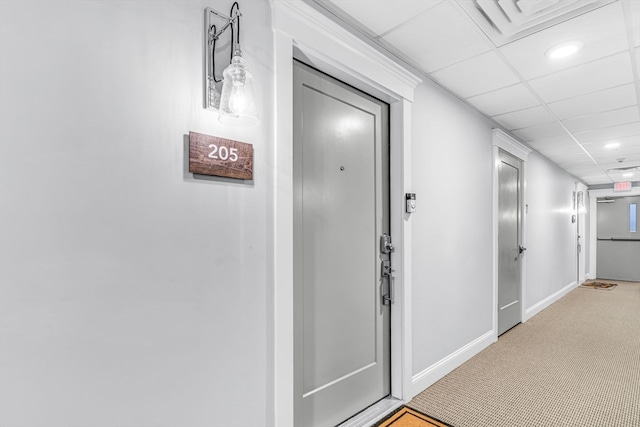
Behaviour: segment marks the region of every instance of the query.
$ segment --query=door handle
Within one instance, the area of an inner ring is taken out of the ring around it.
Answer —
[[[393,272],[395,271],[391,266],[390,260],[383,260],[381,264],[381,274],[382,280],[387,279],[388,283],[388,293],[382,295],[382,305],[389,305],[393,303],[393,287],[394,283]]]
[[[525,251],[526,251],[527,248],[522,245],[519,245],[519,254],[521,254]]]
[[[384,295],[383,296],[383,305],[389,305],[393,303],[394,302],[393,298],[393,294],[394,288],[393,290],[394,284],[394,280],[393,276],[389,275],[388,278],[389,286],[389,290],[388,294]]]

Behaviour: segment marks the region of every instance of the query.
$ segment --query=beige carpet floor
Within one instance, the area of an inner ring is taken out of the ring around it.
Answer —
[[[503,334],[498,341],[414,398],[408,405],[456,427],[580,426],[640,427],[640,283],[614,281],[619,285],[611,291],[578,287],[528,321]]]

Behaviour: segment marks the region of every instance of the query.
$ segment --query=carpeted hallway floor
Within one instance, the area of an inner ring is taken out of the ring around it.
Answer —
[[[408,405],[456,427],[580,426],[640,427],[640,283],[614,281],[619,285],[611,291],[578,287],[524,324],[519,325],[501,336],[498,341],[414,398]]]

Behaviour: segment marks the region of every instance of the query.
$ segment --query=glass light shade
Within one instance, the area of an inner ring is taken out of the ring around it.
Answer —
[[[223,71],[223,85],[220,99],[219,116],[219,121],[224,124],[235,125],[255,126],[259,122],[259,118],[256,105],[252,82],[252,76],[245,67],[244,60],[238,51],[231,60],[231,64]]]
[[[585,205],[584,194],[581,190],[579,193],[578,191],[578,212],[579,214],[583,214],[587,213],[586,207]]]

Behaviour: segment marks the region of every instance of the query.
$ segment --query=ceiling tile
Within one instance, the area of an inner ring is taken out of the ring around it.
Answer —
[[[640,161],[640,143],[634,145],[629,144],[614,150],[603,148],[603,144],[589,144],[584,146],[591,156],[600,164],[615,163],[621,159],[629,161],[633,160]]]
[[[583,144],[598,143],[603,143],[620,138],[629,137],[640,134],[640,122],[632,123],[584,132],[577,132],[573,134],[579,142]]]
[[[492,119],[514,136],[587,183],[609,183],[613,181],[594,163],[599,162],[617,165],[616,159],[640,161],[640,114],[638,109],[640,76],[640,0],[548,0],[555,6],[544,8],[543,0],[530,0],[526,5],[543,9],[539,12],[527,14],[522,2],[515,0],[311,0],[323,5],[331,17],[342,19],[370,40],[421,71]],[[577,55],[561,61],[548,61],[544,53],[554,44],[577,38],[585,44]],[[514,31],[495,39],[482,23],[489,24],[478,6],[505,12],[492,16]],[[603,150],[604,144],[615,139],[623,145],[617,150]],[[551,9],[556,7],[558,13],[566,7],[578,12],[551,17]]]
[[[586,176],[581,176],[580,179],[582,179],[587,185],[592,186],[590,185],[605,184],[612,183],[612,181],[610,177],[603,172],[603,173]]]
[[[388,33],[382,39],[399,50],[428,72],[432,72],[460,61],[490,50],[491,46],[477,28],[471,23],[450,3],[444,2],[436,6],[412,20]]]
[[[550,113],[542,106],[536,106],[538,107],[529,108],[522,110],[494,116],[492,118],[501,125],[510,130],[519,129],[545,123],[548,123],[554,120]]]
[[[588,160],[588,157],[582,148],[575,144],[571,146],[562,146],[550,148],[542,149],[539,150],[542,154],[550,158],[555,161],[557,160],[560,161],[568,156],[585,156]]]
[[[625,108],[597,113],[563,121],[563,123],[570,132],[579,132],[625,124],[640,121],[640,112],[637,106],[632,106]]]
[[[640,146],[640,134],[636,134],[636,135],[620,138],[616,140],[621,143],[621,147],[630,146]]]
[[[599,168],[599,166],[590,158],[586,155],[582,156],[584,157],[580,157],[579,156],[580,160],[576,160],[577,156],[569,157],[567,161],[556,162],[556,164],[566,170],[570,167],[594,167]],[[577,176],[581,176],[583,173],[575,172],[570,172]]]
[[[503,46],[500,50],[526,80],[549,74],[629,49],[624,16],[621,3],[616,2],[581,15]],[[578,40],[584,43],[584,47],[576,54],[570,57],[557,60],[546,59],[545,53],[548,49],[562,42]]]
[[[640,134],[625,137],[621,137],[610,140],[601,141],[584,143],[583,145],[590,153],[594,152],[595,153],[600,151],[610,153],[615,153],[620,150],[624,150],[628,148],[631,148],[640,150]],[[604,148],[610,142],[616,142],[620,144],[618,148]]]
[[[489,51],[469,59],[457,63],[439,70],[431,74],[436,80],[459,95],[465,98],[494,90],[520,82],[519,79],[494,51]]]
[[[634,174],[636,178],[630,177],[631,178],[624,177],[622,173],[609,173],[609,176],[616,182],[639,181],[638,180],[637,176],[638,176],[637,172]]]
[[[548,138],[550,137],[566,135],[566,131],[562,127],[561,125],[556,122],[552,122],[533,126],[513,131],[512,133],[517,137],[524,141],[529,141],[541,138]]]
[[[633,38],[634,46],[640,46],[640,19],[637,18],[640,17],[640,1],[634,0],[630,0],[632,1],[627,1],[626,5],[629,7],[629,15],[631,18],[630,20],[632,27]]]
[[[568,166],[568,165],[572,165],[578,163],[582,166],[586,166],[593,165],[597,166],[589,157],[585,155],[583,159],[578,161],[574,159],[568,159],[567,161],[561,162],[555,162],[557,165],[566,170]],[[581,176],[582,174],[575,173],[574,175],[577,176]],[[605,172],[601,170],[601,173]]]
[[[545,102],[552,102],[585,94],[599,90],[617,86],[634,81],[633,77],[629,52],[627,51],[609,57],[534,79],[529,81],[532,88]]]
[[[613,169],[605,168],[604,171],[613,179],[617,181],[638,181],[640,177],[640,171],[633,169],[630,170],[630,168],[638,167],[638,163],[634,164],[628,164],[624,166],[620,166],[620,164],[616,164]],[[631,176],[623,176],[629,173],[634,174]],[[624,168],[622,169],[614,169],[616,168]]]
[[[506,113],[520,110],[536,106],[540,104],[533,94],[522,84],[518,84],[504,88],[495,91],[468,98],[467,101],[484,113],[490,116],[494,116]]]
[[[585,149],[598,161],[607,162],[613,162],[620,158],[633,158],[640,157],[640,143],[636,144],[637,145],[627,144],[617,149],[613,150],[604,148],[601,144],[595,144],[585,145]]]
[[[527,142],[527,144],[536,150],[539,151],[543,149],[549,149],[559,147],[564,147],[573,146],[577,145],[575,141],[568,135],[559,136],[547,138],[543,138],[530,141]]]
[[[374,34],[379,35],[411,19],[442,2],[443,0],[402,1],[394,0],[328,0],[360,23],[371,30]]]
[[[625,167],[634,166],[640,163],[640,153],[632,153],[630,154],[621,154],[617,157],[610,156],[608,157],[600,156],[594,157],[598,163],[602,165],[607,164],[615,164],[615,168],[621,167]]]
[[[549,107],[559,119],[563,120],[598,112],[611,110],[629,106],[636,105],[636,96],[634,83],[623,85],[555,102],[547,104]]]
[[[597,165],[590,161],[590,164],[586,164],[577,166],[567,167],[567,171],[572,174],[577,175],[585,175],[598,174],[603,172],[603,166]]]

